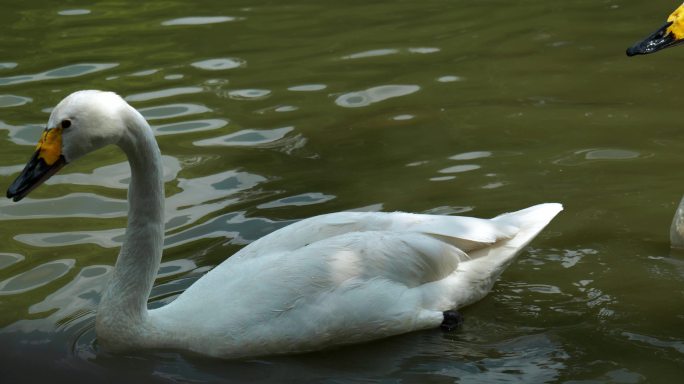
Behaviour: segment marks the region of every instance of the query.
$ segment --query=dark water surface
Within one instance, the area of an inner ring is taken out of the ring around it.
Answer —
[[[154,308],[167,303],[207,271],[250,242],[286,224],[316,214],[353,209],[461,214],[486,217],[547,201],[562,202],[566,208],[503,275],[487,298],[463,310],[466,324],[457,332],[424,331],[342,349],[297,356],[221,361],[163,350],[115,357],[98,349],[93,320],[101,290],[116,258],[125,223],[128,165],[115,147],[102,150],[72,164],[19,204],[0,200],[0,379],[4,384],[42,378],[75,382],[355,382],[521,382],[606,383],[677,382],[684,374],[684,254],[669,251],[668,234],[671,217],[684,189],[684,123],[681,118],[684,48],[628,60],[623,49],[661,25],[676,1],[567,1],[256,1],[181,2],[5,2],[0,13],[0,187],[6,188],[28,158],[54,104],[78,88],[116,90],[151,121],[164,156],[167,201],[167,238],[163,263],[149,304]]]

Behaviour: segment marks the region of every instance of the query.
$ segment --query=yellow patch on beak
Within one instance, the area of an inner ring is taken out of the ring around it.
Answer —
[[[684,4],[679,7],[668,17],[667,21],[673,23],[667,28],[667,33],[672,34],[675,38],[677,40],[684,38]]]
[[[40,140],[37,145],[36,149],[39,153],[38,157],[44,160],[47,165],[52,165],[61,157],[62,141],[62,135],[63,127],[57,127],[52,129],[46,129],[43,133]]]

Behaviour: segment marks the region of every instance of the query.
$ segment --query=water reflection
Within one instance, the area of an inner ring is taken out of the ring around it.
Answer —
[[[0,86],[13,85],[31,82],[48,80],[75,77],[106,70],[113,68],[119,65],[118,63],[80,63],[54,69],[34,74],[5,77],[0,77]]]
[[[13,276],[0,282],[0,295],[13,295],[29,291],[47,284],[66,275],[75,263],[75,259],[62,259],[45,263],[22,273]]]
[[[55,310],[57,311],[50,314],[55,320],[54,324],[80,311],[87,310],[92,310],[98,305],[101,292],[105,285],[108,276],[114,268],[108,265],[91,265],[85,267],[70,281],[65,285],[51,294],[47,296],[44,300],[29,307],[29,313],[34,314],[45,313]]]
[[[148,120],[153,120],[174,118],[184,116],[209,112],[212,110],[202,105],[183,103],[181,104],[172,104],[138,109],[143,116]]]
[[[363,107],[382,101],[392,98],[400,97],[414,93],[421,89],[419,85],[385,85],[383,86],[373,87],[362,91],[358,91],[344,94],[338,97],[334,102],[339,106],[347,108],[354,108]]]
[[[46,232],[15,235],[14,239],[22,243],[37,247],[41,247],[52,248],[58,246],[67,246],[83,244],[93,244],[105,248],[112,248],[121,246],[121,242],[114,240],[122,237],[124,233],[124,228],[116,228],[118,229],[91,231],[55,232]]]
[[[0,95],[0,108],[4,108],[13,107],[24,105],[33,102],[31,98],[14,95],[4,94],[6,95]]]
[[[331,200],[336,197],[333,195],[328,195],[321,193],[316,192],[314,193],[307,193],[299,195],[282,198],[277,200],[258,205],[257,208],[263,209],[272,208],[276,208],[290,206],[300,206],[323,203]]]
[[[341,57],[342,60],[358,59],[391,55],[398,54],[402,52],[417,54],[427,54],[439,52],[441,48],[433,47],[409,47],[411,48],[403,49],[389,48],[369,50],[348,55]]]
[[[589,248],[582,248],[580,249],[551,249],[543,250],[531,249],[528,251],[530,256],[524,260],[520,261],[522,263],[527,263],[535,265],[541,265],[547,262],[559,263],[564,268],[573,268],[585,258],[595,257],[599,254],[597,250]]]
[[[22,255],[13,253],[7,253],[3,252],[1,253],[0,254],[0,269],[3,269],[10,266],[20,262],[24,260],[26,258]]]
[[[178,178],[178,186],[182,191],[168,197],[166,203],[167,228],[171,228],[192,223],[207,215],[225,208],[241,201],[240,196],[236,196],[239,192],[246,191],[251,189],[267,180],[264,176],[233,170],[229,170],[217,174],[191,179]],[[235,197],[230,200],[231,195]]]
[[[221,23],[239,20],[235,17],[225,16],[196,16],[194,17],[186,17],[168,20],[161,23],[164,26],[192,25],[199,25]]]
[[[199,87],[175,87],[177,88],[172,88],[149,92],[141,93],[130,95],[125,97],[125,101],[126,100],[130,102],[143,101],[153,100],[168,97],[176,96],[181,95],[198,93],[203,91],[203,89]]]
[[[218,174],[190,179],[178,178],[177,185],[181,192],[166,197],[166,231],[194,223],[203,218],[241,201],[241,197],[228,198],[250,189],[267,180],[264,176],[230,170]],[[60,245],[94,244],[107,248],[120,246],[123,240],[124,228],[102,230],[89,230],[66,232],[46,232],[15,235],[15,240],[38,247],[52,247]],[[63,212],[65,216],[84,216],[72,205],[77,203],[81,212],[90,210],[88,202],[78,199],[84,196],[92,198],[97,206],[96,212],[83,217],[115,217],[126,216],[127,201],[106,199],[95,195],[85,195],[74,194],[58,199],[34,200],[34,205],[41,206],[41,204],[53,205],[54,201],[67,202],[63,210],[50,209],[52,218]],[[178,243],[185,243],[205,237],[216,237],[209,233],[216,231],[202,232],[207,228],[200,226],[167,237],[165,244],[169,246]],[[99,182],[115,188],[128,188],[114,176],[107,178],[106,174],[117,175],[121,170],[120,166],[106,166],[107,172],[100,170]],[[42,217],[35,206],[16,212],[10,209],[24,205],[9,205],[4,207],[0,206],[0,214],[6,208],[12,213],[23,218],[29,217],[33,218]],[[231,231],[224,231],[218,235],[231,237],[235,234]],[[171,158],[173,166],[178,166],[177,160]],[[175,173],[166,173],[167,177],[175,177]],[[177,172],[177,168],[172,168],[170,172]],[[31,212],[24,216],[19,214]],[[90,180],[86,176],[83,180]]]
[[[287,88],[288,90],[296,92],[311,92],[323,90],[327,88],[328,87],[324,84],[303,84],[305,85],[292,86]]]
[[[452,82],[463,81],[463,78],[459,76],[451,75],[447,75],[437,78],[438,83],[439,82],[445,83],[449,82]]]
[[[488,151],[474,151],[472,152],[468,152],[462,153],[455,155],[449,157],[449,159],[454,160],[470,160],[482,158],[491,157],[492,156],[492,152]]]
[[[403,114],[401,115],[397,115],[391,118],[394,120],[397,121],[404,121],[413,119],[416,116],[409,114]]]
[[[242,59],[234,58],[216,58],[214,59],[209,59],[192,63],[192,66],[200,69],[216,71],[214,70],[224,70],[236,68],[241,67],[246,65],[246,61]]]
[[[225,119],[204,119],[202,120],[196,120],[151,126],[157,136],[172,134],[207,131],[222,128],[230,123]]]
[[[246,129],[223,136],[196,141],[193,144],[197,146],[262,146],[271,144],[285,137],[288,133],[293,131],[295,127],[289,126],[280,128],[259,130],[253,129]]]
[[[127,189],[130,181],[130,167],[127,161],[95,168],[91,173],[67,173],[55,175],[45,182],[49,185],[67,184],[80,185],[96,185],[110,188]],[[181,168],[180,162],[176,158],[162,154],[163,179],[165,183],[174,180],[177,176]]]
[[[135,77],[140,77],[149,76],[159,72],[159,69],[149,69],[147,70],[143,70],[134,72],[129,75]]]
[[[23,126],[14,126],[3,123],[0,124],[0,129],[5,129],[9,131],[9,139],[14,143],[18,145],[27,145],[34,146],[39,138],[41,133],[44,128],[44,124],[43,126],[36,124],[27,124]]]
[[[0,213],[4,216],[3,220],[23,219],[30,218],[35,219],[42,218],[65,217],[77,217],[108,218],[125,216],[127,204],[124,200],[119,200],[105,197],[90,193],[74,193],[65,196],[49,199],[41,199],[25,198],[21,204],[13,204],[8,200],[4,201],[0,200]]]
[[[294,221],[277,221],[265,218],[255,217],[246,217],[243,212],[233,212],[220,216],[201,224],[196,225],[184,231],[169,236],[164,240],[165,247],[176,246],[188,243],[201,238],[223,238],[227,239],[226,243],[241,245],[245,245],[260,238],[273,231],[293,222]]]
[[[71,16],[86,15],[91,13],[91,11],[87,9],[70,9],[66,10],[62,10],[58,12],[59,15],[64,16]]]
[[[475,383],[509,382],[536,383],[550,382],[559,378],[566,366],[565,361],[571,357],[563,348],[561,344],[553,341],[543,333],[520,337],[490,346],[493,350],[485,352],[481,351],[486,357],[470,356],[472,352],[465,350],[466,359],[453,360],[447,361],[441,360],[425,363],[421,368],[422,373],[450,377],[456,379],[460,382]]]
[[[652,154],[643,154],[637,151],[613,148],[593,148],[591,149],[584,149],[573,152],[572,155],[564,156],[554,161],[554,164],[572,166],[589,164],[593,162],[600,161],[631,160],[640,158],[644,158],[652,156]]]
[[[660,348],[666,348],[675,350],[681,354],[684,354],[684,341],[680,340],[662,340],[655,337],[639,334],[631,332],[622,332],[621,335],[625,337],[631,341],[636,341],[652,346]]]
[[[457,165],[445,168],[438,171],[440,173],[461,173],[470,171],[475,170],[481,168],[481,166],[474,164],[463,164],[461,165]]]
[[[239,100],[258,100],[266,98],[271,94],[271,91],[267,89],[238,89],[240,90],[235,90],[228,92],[228,96],[232,99]]]

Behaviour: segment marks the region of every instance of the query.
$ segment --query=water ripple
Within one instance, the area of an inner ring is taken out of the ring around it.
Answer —
[[[579,150],[554,161],[553,163],[559,165],[575,166],[580,165],[586,165],[598,161],[610,161],[631,160],[640,158],[644,158],[652,156],[652,154],[643,154],[639,152],[630,150],[610,148],[596,148],[592,149],[585,149]]]
[[[335,199],[336,195],[329,195],[317,192],[307,193],[294,196],[286,197],[258,205],[257,208],[263,209],[284,207],[291,206],[303,206],[323,203]]]
[[[373,87],[366,90],[347,93],[340,96],[335,100],[336,104],[342,107],[349,108],[365,107],[365,106],[392,98],[408,95],[417,92],[421,87],[417,85],[385,85],[383,86]]]
[[[390,48],[384,49],[379,49],[364,51],[348,55],[341,58],[343,59],[355,59],[373,57],[383,56],[400,53],[398,49]]]
[[[472,164],[464,164],[462,165],[458,165],[445,168],[438,171],[440,173],[460,173],[478,169],[482,167],[480,165]]]
[[[18,64],[14,62],[0,62],[0,70],[3,69],[10,69],[15,68]]]
[[[240,90],[235,90],[228,92],[228,96],[232,99],[239,100],[258,100],[263,99],[267,97],[271,94],[271,91],[267,89],[238,89]]]
[[[290,132],[294,130],[293,126],[279,128],[262,130],[250,129],[243,130],[223,136],[196,141],[193,144],[197,146],[263,146],[277,141],[283,138]]]
[[[17,165],[11,166],[1,166],[0,169],[0,175],[3,176],[10,176],[18,173],[24,169],[25,165],[21,164]]]
[[[560,263],[563,268],[572,268],[586,257],[596,256],[599,252],[597,250],[589,248],[573,249],[558,249],[554,248],[542,251],[532,248],[528,250],[530,257],[520,261],[521,264],[529,263],[535,265],[543,265],[547,261],[555,263]]]
[[[11,204],[3,201],[0,206],[0,213],[4,216],[2,220],[27,219],[52,218],[59,217],[87,217],[102,218],[121,217],[126,215],[127,201],[108,198],[90,193],[74,193],[66,196],[49,199],[39,199],[25,198],[23,204]]]
[[[328,87],[324,84],[303,84],[305,85],[293,86],[286,88],[291,91],[300,92],[310,92],[322,90],[327,88]]]
[[[141,101],[145,101],[180,95],[200,93],[204,90],[199,87],[189,86],[191,87],[182,87],[172,88],[156,91],[141,93],[130,95],[125,97],[125,100],[131,102]]]
[[[478,355],[457,361],[437,361],[424,363],[423,368],[426,372],[454,378],[459,382],[467,382],[485,383],[500,382],[539,383],[556,381],[566,368],[566,362],[570,357],[561,344],[542,334],[535,334],[521,337],[492,345],[487,345],[488,352],[483,356]],[[468,350],[462,354],[473,355],[472,351]]]
[[[91,11],[87,9],[70,9],[66,10],[62,10],[58,12],[59,15],[64,16],[71,16],[86,15],[91,13]]]
[[[242,59],[234,58],[217,58],[213,59],[210,59],[191,63],[191,66],[201,69],[214,71],[219,70],[223,70],[232,69],[245,66],[246,65],[246,61]]]
[[[454,82],[461,81],[464,79],[463,78],[459,76],[450,75],[446,75],[438,78],[437,79],[438,82],[446,83],[449,82]]]
[[[118,63],[80,63],[58,68],[35,74],[4,77],[0,77],[0,86],[18,84],[38,81],[68,78],[86,75],[92,73],[113,68],[119,65]]]
[[[184,259],[180,259],[178,260],[173,260],[161,263],[159,267],[156,279],[165,278],[182,274],[186,273],[193,270],[197,268],[197,265],[192,260]]]
[[[462,153],[455,155],[449,157],[449,159],[454,160],[471,160],[481,158],[491,157],[492,156],[492,152],[488,151],[474,151],[472,152],[468,152]]]
[[[4,94],[6,95],[0,95],[0,108],[14,107],[24,105],[33,102],[31,98],[14,95]]]
[[[45,181],[49,185],[65,184],[80,185],[94,185],[119,189],[128,189],[130,178],[130,167],[127,161],[118,163],[104,166],[95,169],[90,173],[74,173],[58,174]],[[174,157],[162,155],[163,177],[164,183],[175,179],[181,169],[180,162]]]
[[[37,124],[28,124],[20,126],[14,126],[4,123],[0,121],[0,129],[4,129],[9,131],[9,139],[14,143],[18,145],[26,145],[35,146],[41,134],[45,127]]]
[[[24,256],[19,254],[13,253],[7,253],[4,252],[0,253],[0,269],[3,269],[10,266],[20,262],[24,260],[25,258]]]
[[[241,201],[240,198],[228,198],[231,196],[254,187],[268,179],[261,176],[244,172],[228,171],[197,178],[188,179],[178,178],[178,186],[182,191],[166,198],[166,229],[168,230],[193,223],[211,214]],[[103,230],[21,234],[15,235],[14,240],[37,247],[48,247],[84,244],[93,244],[106,248],[120,247],[124,233],[124,228]],[[184,243],[204,236],[203,232],[197,232],[194,228],[167,237],[164,245],[168,247],[178,242],[181,236]],[[113,179],[108,185],[116,187],[121,182],[116,180],[121,170],[118,166],[100,174],[114,174]],[[119,203],[119,213],[110,212],[108,216],[124,216],[127,205],[124,200],[112,200]],[[59,212],[49,216],[54,217],[60,217]],[[31,217],[35,217],[35,208]],[[65,208],[66,212],[74,208]],[[101,214],[97,217],[107,217]],[[0,213],[4,213],[1,206]],[[109,209],[104,212],[114,210]]]
[[[195,114],[199,114],[209,112],[212,110],[202,105],[183,103],[181,104],[172,104],[138,109],[143,116],[148,120],[154,120],[172,118]]]
[[[108,265],[92,265],[87,266],[80,270],[77,276],[76,276],[64,286],[46,297],[43,301],[33,305],[29,309],[29,313],[36,314],[56,310],[59,312],[57,319],[61,319],[81,310],[86,309],[93,309],[97,306],[101,292],[105,284],[106,279],[114,268]]]
[[[207,131],[221,128],[229,124],[229,121],[224,119],[206,119],[202,120],[197,120],[152,126],[156,136],[194,132]]]
[[[146,70],[143,70],[134,72],[129,75],[130,76],[139,77],[148,76],[156,73],[159,72],[159,69],[150,69]]]
[[[30,270],[13,276],[1,282],[0,283],[0,295],[11,295],[25,292],[45,285],[67,274],[71,268],[75,265],[75,259],[62,259],[49,262],[38,266]]]
[[[660,348],[669,348],[675,350],[680,353],[684,355],[684,341],[678,340],[668,340],[666,341],[650,336],[643,335],[631,332],[622,332],[622,336],[626,337],[629,341],[636,341]]]
[[[57,246],[66,246],[84,244],[93,244],[105,248],[112,248],[121,246],[121,242],[114,239],[123,237],[124,232],[123,228],[94,231],[53,232],[49,232],[25,234],[19,234],[14,237],[14,240],[29,245],[37,247],[44,247],[51,248]]]
[[[162,22],[161,25],[167,26],[188,25],[200,25],[220,23],[235,21],[239,19],[235,17],[225,16],[208,16],[206,17],[196,16],[194,17],[186,17],[173,19]]]
[[[388,48],[369,50],[355,53],[341,57],[342,60],[358,59],[391,55],[401,53],[402,51],[413,54],[427,54],[439,52],[441,48],[433,47],[411,47],[404,50],[393,48]]]
[[[232,244],[245,245],[293,222],[294,221],[276,221],[265,218],[246,218],[242,212],[233,212],[218,217],[209,221],[190,228],[180,233],[169,236],[165,239],[165,246],[184,244],[199,238],[228,238]]]

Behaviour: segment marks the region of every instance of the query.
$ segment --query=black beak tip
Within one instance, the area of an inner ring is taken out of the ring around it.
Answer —
[[[663,49],[679,44],[682,40],[677,40],[672,34],[668,32],[668,29],[673,22],[666,22],[662,27],[641,41],[634,44],[626,50],[626,55],[630,57],[638,55],[644,55],[654,53]]]
[[[40,185],[58,171],[66,164],[66,160],[61,155],[58,161],[48,166],[43,160],[38,158],[37,154],[34,155],[20,174],[8,188],[6,193],[6,197],[16,202],[20,201],[30,193],[34,189]]]
[[[6,198],[14,200],[12,201],[17,202],[24,198],[26,194],[23,194],[12,185],[8,189],[6,193]]]

